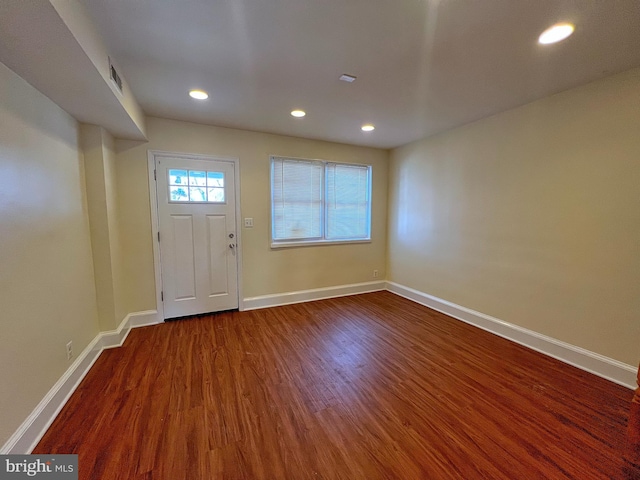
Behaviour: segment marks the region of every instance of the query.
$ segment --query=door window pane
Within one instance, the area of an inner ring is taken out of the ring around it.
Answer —
[[[168,173],[169,187],[169,198],[171,202],[194,202],[225,203],[225,195],[224,172],[174,169],[169,169]]]
[[[169,172],[169,181],[170,185],[184,185],[188,184],[188,174],[186,170],[170,169]]]
[[[213,187],[224,187],[224,173],[222,172],[207,172],[207,181],[208,186]]]
[[[189,174],[189,184],[191,185],[206,186],[206,172],[204,171],[191,171],[190,169]]]
[[[188,188],[181,186],[170,186],[170,201],[175,202],[185,202],[189,200],[188,193]]]
[[[202,187],[190,187],[189,190],[189,200],[192,202],[206,202],[207,200],[206,189]]]
[[[225,200],[224,188],[209,188],[208,191],[208,201],[211,202],[224,202]]]

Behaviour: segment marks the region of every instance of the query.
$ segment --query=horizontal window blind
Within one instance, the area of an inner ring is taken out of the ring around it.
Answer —
[[[317,239],[321,239],[323,234],[323,163],[316,161],[303,161],[280,158],[273,158],[272,163],[272,234],[274,240]]]
[[[366,240],[370,240],[371,196],[371,167],[366,165],[334,163],[315,160],[305,160],[276,157],[271,157],[272,223],[272,240],[275,244],[279,243],[324,242]]]
[[[327,225],[326,238],[331,240],[338,239],[364,239],[369,237],[369,167],[357,165],[336,164],[328,163],[326,167],[326,205]]]

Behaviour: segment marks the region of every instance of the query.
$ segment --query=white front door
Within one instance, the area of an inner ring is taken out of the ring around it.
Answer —
[[[235,179],[234,163],[231,161],[162,156],[156,158],[157,197],[160,253],[164,314],[165,319],[238,308],[236,232]]]

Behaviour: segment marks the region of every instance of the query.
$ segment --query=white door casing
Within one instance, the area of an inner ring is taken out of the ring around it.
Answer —
[[[233,161],[165,154],[155,156],[158,233],[164,319],[238,308],[238,256],[236,228],[236,192],[235,165]]]

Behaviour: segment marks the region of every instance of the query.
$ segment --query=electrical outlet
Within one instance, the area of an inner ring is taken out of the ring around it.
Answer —
[[[66,348],[67,360],[70,360],[73,356],[73,348],[72,341],[71,341],[66,344]]]
[[[373,277],[376,278],[379,276],[379,272],[376,268],[376,270],[373,270]]]

